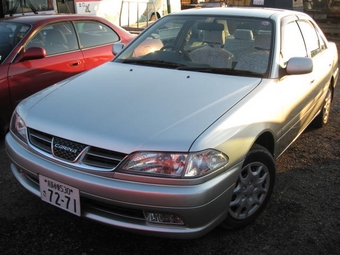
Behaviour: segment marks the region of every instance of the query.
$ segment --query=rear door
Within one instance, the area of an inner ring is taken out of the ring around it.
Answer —
[[[85,70],[83,56],[79,47],[75,31],[71,22],[61,22],[63,23],[50,24],[38,29],[27,41],[24,48],[25,49],[32,47],[43,47],[46,51],[46,58],[11,63],[9,70],[9,84],[12,101],[15,105],[28,96],[44,88],[81,72]]]
[[[332,72],[333,56],[331,51],[327,49],[325,40],[314,24],[307,20],[299,20],[298,24],[301,29],[304,39],[309,57],[313,58],[313,82],[312,87],[313,91],[310,95],[311,99],[311,104],[314,108],[312,115],[314,116],[317,110],[319,110],[323,102],[327,92],[331,78]]]
[[[113,59],[112,47],[114,42],[120,41],[120,37],[113,29],[102,23],[98,21],[76,21],[75,24],[79,36],[80,46],[82,50],[85,63],[85,69],[88,70],[100,65]]]

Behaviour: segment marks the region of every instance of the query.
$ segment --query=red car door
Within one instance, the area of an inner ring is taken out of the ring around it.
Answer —
[[[102,23],[98,21],[77,21],[75,23],[76,27],[79,37],[80,44],[82,49],[85,65],[85,69],[88,70],[111,60],[114,56],[112,52],[112,46],[114,42],[120,41],[120,37],[113,29]]]
[[[34,93],[55,83],[70,77],[85,70],[83,56],[81,51],[78,45],[77,38],[72,25],[70,22],[64,22],[53,25],[49,25],[41,29],[30,38],[25,46],[25,50],[32,47],[43,47],[46,51],[46,57],[38,59],[24,60],[10,64],[8,79],[12,102],[15,105],[23,99]]]

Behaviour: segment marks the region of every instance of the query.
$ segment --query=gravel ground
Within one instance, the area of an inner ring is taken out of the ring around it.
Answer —
[[[277,162],[278,173],[275,189],[267,208],[254,223],[243,229],[236,231],[227,231],[217,228],[202,238],[191,240],[174,240],[146,237],[118,230],[76,217],[43,202],[38,198],[30,194],[19,185],[10,172],[9,167],[9,160],[5,154],[3,138],[0,142],[0,255],[43,254],[69,255],[122,254],[187,254],[226,254],[241,255],[254,254],[258,255],[325,254],[340,254],[340,200],[338,196],[340,191],[340,80],[335,92],[330,121],[326,127],[320,129],[308,128]],[[337,39],[338,49],[340,44],[340,39]]]

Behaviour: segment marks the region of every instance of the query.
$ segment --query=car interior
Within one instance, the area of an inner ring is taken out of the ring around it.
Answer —
[[[176,24],[164,25],[162,29],[158,29],[152,34],[152,38],[148,37],[142,45],[143,49],[138,48],[130,55],[141,60],[153,60],[170,61],[185,65],[192,67],[206,67],[246,71],[261,74],[265,74],[267,71],[272,38],[271,33],[271,25],[268,21],[260,20],[224,19],[214,17],[198,20],[182,20]]]

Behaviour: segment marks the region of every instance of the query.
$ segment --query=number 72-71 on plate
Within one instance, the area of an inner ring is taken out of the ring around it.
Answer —
[[[46,177],[42,175],[39,175],[39,181],[41,197],[42,200],[53,205],[65,210],[73,214],[80,216],[81,212],[80,203],[79,189],[73,187]]]

